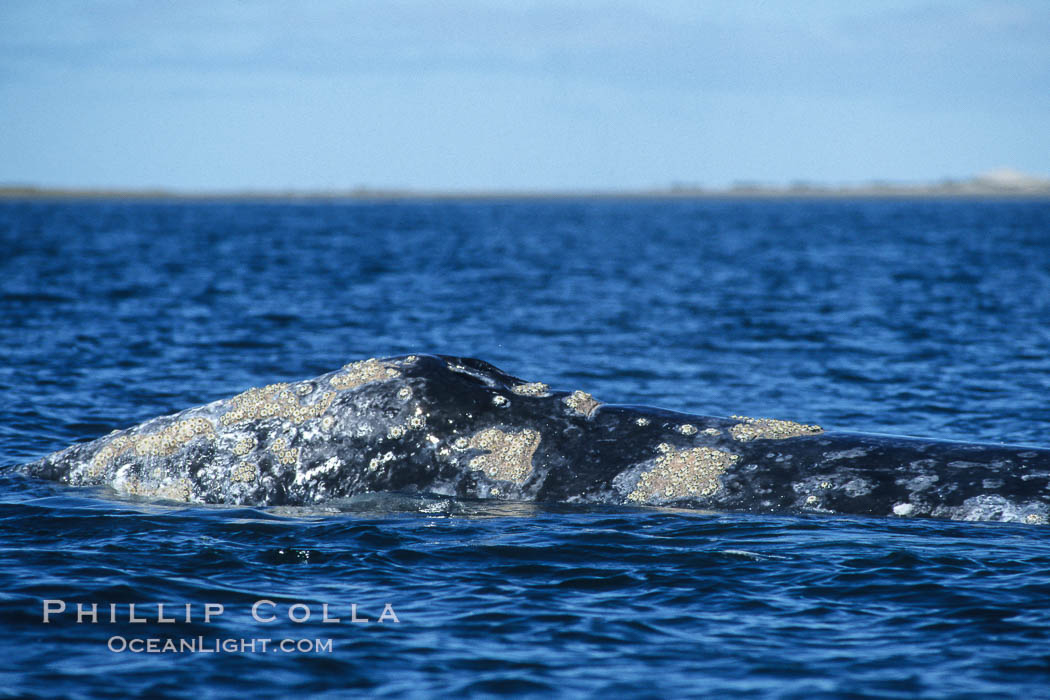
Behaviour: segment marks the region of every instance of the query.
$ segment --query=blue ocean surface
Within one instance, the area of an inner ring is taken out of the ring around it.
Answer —
[[[11,468],[70,444],[264,384],[311,377],[363,358],[419,352],[479,357],[519,377],[592,393],[606,402],[647,404],[700,414],[770,416],[847,430],[1050,447],[1050,203],[1043,201],[813,201],[552,199],[311,202],[13,201],[0,208],[0,697],[442,697],[446,696],[803,698],[1050,697],[1050,528],[1030,525],[822,515],[784,516],[469,501],[382,493],[321,509],[218,507],[147,501],[28,479]]]

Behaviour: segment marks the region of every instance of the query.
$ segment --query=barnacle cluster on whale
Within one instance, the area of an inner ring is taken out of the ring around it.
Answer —
[[[641,473],[636,485],[627,498],[640,503],[670,502],[682,497],[699,496],[709,496],[715,493],[721,485],[720,477],[740,456],[707,447],[676,449],[668,443],[662,443],[657,447],[660,455],[655,461],[655,467]]]
[[[759,512],[815,512],[1047,522],[1050,511],[1050,451],[826,432],[818,425],[766,418],[720,418],[604,403],[583,390],[559,391],[542,382],[521,380],[477,359],[432,355],[411,355],[353,362],[336,371],[305,381],[271,384],[61,450],[23,467],[26,473],[75,485],[103,485],[129,495],[191,502],[266,505],[305,505],[372,492],[432,493],[458,497],[668,506]]]
[[[762,418],[753,418],[735,415],[731,417],[739,422],[730,428],[730,432],[734,439],[741,441],[747,441],[757,439],[781,439],[822,433],[823,429],[816,425],[806,425],[790,421]]]
[[[537,430],[527,429],[517,432],[508,432],[494,428],[487,428],[471,437],[466,446],[483,452],[472,458],[468,464],[471,469],[481,471],[496,480],[513,482],[519,485],[525,483],[533,471],[532,460],[541,440],[541,435]]]

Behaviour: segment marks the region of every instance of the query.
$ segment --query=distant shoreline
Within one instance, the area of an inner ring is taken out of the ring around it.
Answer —
[[[458,201],[483,200],[699,200],[743,199],[758,200],[924,199],[1050,199],[1050,182],[1016,186],[992,184],[972,180],[930,185],[881,185],[843,186],[796,185],[790,186],[740,185],[725,188],[709,188],[678,187],[644,190],[438,190],[384,189],[314,190],[239,190],[187,191],[160,189],[91,189],[14,186],[0,187],[0,201],[32,200],[169,201],[201,202],[205,201],[268,202],[441,200]]]

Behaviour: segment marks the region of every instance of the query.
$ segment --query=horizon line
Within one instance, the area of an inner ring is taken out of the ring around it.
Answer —
[[[801,198],[824,199],[860,198],[996,198],[1050,198],[1050,180],[1033,178],[1022,181],[1003,182],[981,177],[915,184],[876,181],[859,185],[829,185],[799,181],[788,185],[740,182],[724,187],[705,187],[689,184],[674,184],[664,187],[640,188],[529,188],[485,189],[372,187],[362,186],[347,188],[241,188],[187,189],[164,187],[72,187],[25,184],[0,184],[0,200],[32,199],[169,200],[197,201],[202,200],[278,201],[311,200],[484,200],[507,199],[518,200],[541,199],[784,199]]]

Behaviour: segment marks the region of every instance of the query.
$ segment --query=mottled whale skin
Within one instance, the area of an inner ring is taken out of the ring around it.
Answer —
[[[102,485],[132,496],[199,503],[255,505],[313,505],[372,492],[428,493],[466,498],[656,506],[762,513],[830,513],[1047,523],[1050,512],[1050,450],[822,431],[818,426],[768,419],[703,417],[646,407],[604,404],[584,392],[552,391],[545,383],[521,381],[480,360],[438,355],[411,355],[360,361],[314,379],[259,388],[66,448],[21,468],[26,474],[74,485]]]

